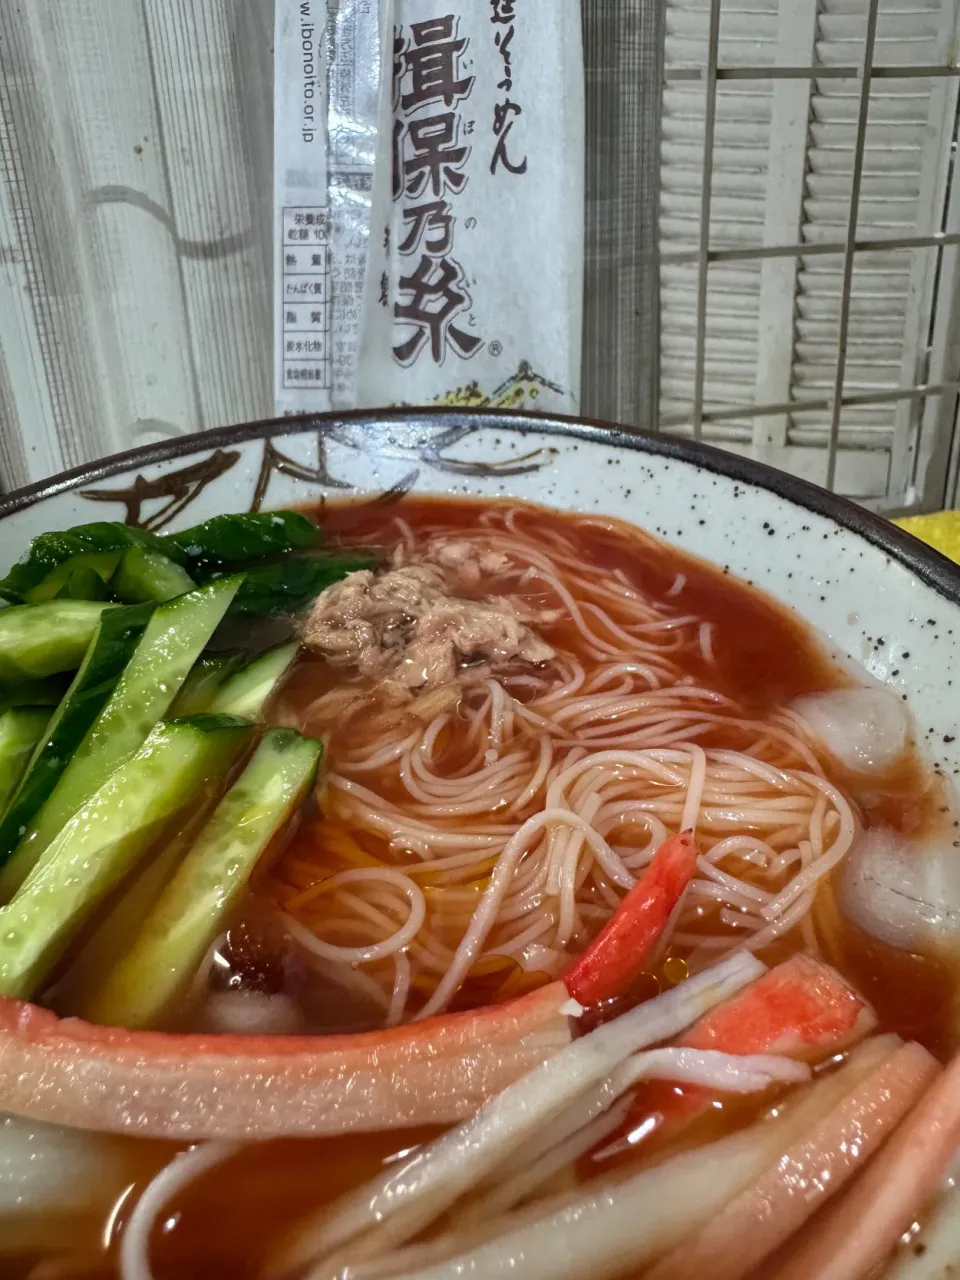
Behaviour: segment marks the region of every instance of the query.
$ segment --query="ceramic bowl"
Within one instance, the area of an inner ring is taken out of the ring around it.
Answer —
[[[19,555],[34,535],[95,519],[121,520],[153,530],[181,528],[218,513],[315,503],[322,497],[386,491],[521,498],[568,510],[622,517],[752,582],[809,620],[841,651],[858,661],[876,677],[908,697],[928,758],[951,779],[960,771],[960,568],[879,517],[783,472],[702,445],[660,436],[626,433],[602,424],[521,414],[409,410],[269,421],[190,436],[112,457],[12,494],[0,501],[0,544],[7,562]],[[960,1215],[952,1204],[946,1211],[950,1226],[938,1243],[951,1257],[904,1256],[894,1273],[898,1280],[939,1280],[960,1250]]]
[[[810,620],[837,647],[908,698],[929,758],[949,776],[960,776],[960,568],[887,522],[802,480],[705,445],[580,421],[527,414],[402,410],[337,416],[289,418],[215,430],[118,455],[23,489],[0,500],[0,536],[5,557],[13,560],[37,533],[95,519],[119,519],[153,530],[174,530],[221,512],[257,510],[317,502],[321,497],[387,491],[519,497],[564,509],[623,517],[757,585]]]

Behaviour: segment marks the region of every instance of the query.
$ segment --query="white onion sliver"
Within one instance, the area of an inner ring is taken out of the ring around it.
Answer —
[[[884,1036],[862,1046],[841,1069],[818,1080],[776,1119],[762,1120],[743,1132],[674,1156],[610,1185],[602,1182],[571,1193],[551,1197],[484,1223],[483,1233],[452,1234],[435,1241],[433,1256],[421,1254],[415,1271],[405,1264],[404,1249],[397,1252],[388,1271],[378,1272],[395,1280],[460,1280],[469,1276],[500,1280],[521,1275],[527,1280],[601,1280],[622,1273],[624,1257],[639,1271],[654,1258],[665,1253],[759,1177],[787,1148],[831,1110],[891,1048]]]
[[[718,1051],[670,1047],[636,1053],[620,1064],[611,1075],[595,1088],[585,1092],[528,1143],[523,1146],[521,1168],[587,1125],[619,1099],[624,1093],[646,1079],[668,1080],[711,1088],[719,1092],[748,1093],[762,1091],[774,1083],[804,1083],[811,1077],[809,1066],[789,1058],[773,1055],[730,1055]]]
[[[504,1181],[495,1184],[489,1192],[470,1205],[466,1221],[488,1221],[509,1210],[528,1197],[562,1169],[585,1155],[622,1125],[630,1111],[631,1099],[622,1097],[609,1110],[600,1112],[592,1119],[540,1154],[537,1159],[525,1162]]]
[[[287,1268],[299,1267],[348,1242],[373,1225],[378,1247],[392,1247],[410,1238],[507,1159],[582,1093],[604,1080],[629,1054],[678,1034],[708,1010],[759,977],[766,968],[753,957],[741,953],[587,1034],[491,1099],[474,1116],[417,1151],[409,1160],[389,1168],[369,1183],[342,1198],[303,1231],[293,1252],[284,1260]]]

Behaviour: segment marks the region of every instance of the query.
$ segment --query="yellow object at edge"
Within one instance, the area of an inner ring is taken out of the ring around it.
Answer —
[[[960,509],[898,519],[894,523],[956,562],[960,563]]]

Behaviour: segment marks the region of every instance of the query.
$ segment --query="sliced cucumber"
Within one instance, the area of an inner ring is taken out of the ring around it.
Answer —
[[[50,708],[17,707],[9,709],[0,715],[0,805],[6,804],[21,778],[50,718]]]
[[[123,554],[117,550],[106,552],[83,552],[72,556],[54,569],[39,583],[24,593],[25,603],[37,603],[66,595],[72,598],[104,598],[103,594],[97,595],[77,596],[76,591],[81,581],[92,582],[92,578],[83,576],[92,574],[97,580],[99,587],[93,587],[94,591],[101,589],[114,572]],[[68,589],[78,574],[77,584],[72,591]]]
[[[67,970],[58,980],[47,1004],[62,1016],[83,1016],[91,994],[99,990],[127,952],[189,848],[176,836],[156,851],[148,854],[133,874],[129,886],[124,886],[119,897],[76,954],[71,956]]]
[[[44,533],[35,538],[26,553],[0,582],[0,596],[15,602],[24,600],[27,592],[44,581],[52,571],[78,554],[121,552],[130,546],[142,546],[163,552],[172,558],[182,562],[184,557],[178,546],[148,531],[116,522],[93,522],[63,531]]]
[[[107,585],[94,569],[87,567],[80,567],[71,572],[64,585],[58,593],[57,598],[81,600],[106,600],[109,595]]]
[[[223,793],[222,777],[210,781],[203,796],[194,802],[188,819],[172,838],[162,841],[148,853],[111,904],[76,954],[71,955],[68,969],[58,980],[49,1004],[61,1015],[79,1015],[85,1009],[92,993],[99,990],[130,948],[174,873],[189,851]]]
[[[38,743],[23,777],[0,816],[0,862],[4,861],[18,844],[41,807],[52,792],[74,753],[105,704],[136,648],[153,612],[153,606],[141,605],[107,611],[101,617],[98,629],[78,672]],[[22,869],[14,867],[11,876],[0,871],[0,902],[12,896],[22,880]]]
[[[103,611],[116,606],[90,601],[54,600],[34,605],[22,605],[0,609],[0,681],[8,682],[45,677],[79,667],[96,629]]]
[[[129,755],[138,750],[157,721],[165,715],[188,673],[232,601],[241,578],[224,578],[156,608],[134,653],[106,704],[73,754],[56,785],[2,874],[9,893],[12,885],[21,883],[63,826]]]
[[[305,515],[294,510],[244,514],[224,514],[181,532],[165,535],[163,540],[177,549],[176,559],[186,558],[188,564],[208,568],[243,565],[258,558],[275,555],[299,548],[317,546],[323,532]]]
[[[21,680],[9,685],[0,685],[0,713],[12,707],[55,707],[60,703],[70,683],[69,673],[43,679]]]
[[[28,999],[46,976],[89,913],[124,879],[171,819],[186,808],[211,778],[223,772],[251,732],[247,723],[231,717],[199,717],[158,725],[133,757],[120,767],[59,833],[42,865],[38,866],[11,903],[0,909],[0,994]]]
[[[259,718],[267,701],[277,689],[293,663],[299,650],[299,645],[294,642],[279,646],[260,656],[223,683],[211,701],[208,708],[211,712],[244,716],[254,719]]]
[[[245,887],[256,864],[270,842],[300,804],[314,780],[322,748],[320,743],[289,729],[269,729],[241,776],[223,799],[146,920],[132,948],[82,1012],[93,1022],[142,1028],[155,1022],[194,971]]]
[[[124,553],[110,582],[111,590],[118,599],[130,603],[149,601],[164,601],[193,590],[196,585],[184,568],[165,555],[140,547],[133,547]]]
[[[376,557],[365,552],[319,552],[314,554],[295,555],[271,564],[253,565],[245,575],[244,582],[230,610],[231,616],[257,617],[297,613],[305,608],[329,585],[360,569],[371,568],[377,563]]]
[[[239,650],[201,656],[190,671],[170,709],[170,716],[187,716],[205,713],[211,710],[211,704],[223,684],[244,662],[247,655]]]

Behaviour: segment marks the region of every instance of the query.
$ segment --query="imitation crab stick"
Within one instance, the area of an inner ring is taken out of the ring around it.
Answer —
[[[960,1142],[960,1055],[951,1062],[847,1194],[831,1210],[778,1272],[778,1280],[862,1280],[879,1269],[901,1236],[931,1202]]]
[[[734,998],[704,1015],[682,1038],[683,1046],[741,1054],[776,1054],[812,1061],[831,1051],[842,1049],[872,1030],[877,1021],[871,1009],[834,969],[808,956],[799,953],[771,970]]]
[[[212,1138],[263,1139],[282,1136],[317,1135],[455,1121],[473,1114],[482,1102],[569,1044],[568,992],[558,981],[511,1002],[467,1013],[451,1014],[384,1031],[323,1037],[289,1036],[181,1035],[100,1027],[10,999],[0,998],[0,1111],[74,1127],[190,1141]]]
[[[712,1280],[741,1280],[768,1258],[862,1167],[932,1082],[940,1069],[930,1054],[917,1043],[901,1045],[862,1080],[816,1124],[773,1162],[755,1184],[741,1192],[716,1216],[654,1267],[647,1280],[688,1280],[692,1276],[709,1275]]]
[[[680,1046],[739,1055],[774,1054],[814,1063],[859,1041],[877,1025],[872,1009],[834,969],[810,957],[799,953],[768,972],[732,999],[708,1012],[677,1041]],[[698,1086],[685,1086],[682,1093],[656,1085],[645,1088],[636,1100],[631,1120],[659,1113],[658,1134],[684,1127],[711,1108],[715,1094]]]
[[[692,1237],[775,1165],[782,1153],[804,1138],[901,1043],[896,1037],[878,1037],[855,1050],[840,1070],[823,1076],[801,1092],[779,1113],[715,1142],[679,1152],[658,1163],[644,1165],[621,1178],[586,1183],[572,1191],[564,1189],[481,1224],[476,1234],[451,1232],[431,1239],[441,1256],[425,1257],[420,1245],[415,1261],[399,1249],[378,1274],[396,1280],[545,1280],[611,1280],[644,1273]],[[367,1237],[357,1237],[352,1254],[328,1252],[308,1275],[314,1280],[344,1274],[371,1275],[369,1240],[390,1224],[390,1217],[381,1217]],[[390,1185],[395,1195],[361,1200],[367,1214],[392,1212],[394,1221],[410,1209],[411,1200],[398,1180]],[[714,1270],[711,1265],[683,1274],[683,1280],[713,1280]],[[336,1207],[328,1208],[328,1225],[336,1221]],[[431,1145],[435,1150],[445,1135]]]
[[[672,911],[695,873],[697,853],[692,831],[684,831],[666,840],[656,853],[642,877],[627,894],[601,932],[563,977],[570,995],[583,1005],[592,1005],[618,995],[642,970],[645,962],[667,925]]]
[[[355,1255],[334,1260],[331,1252],[356,1242],[364,1259],[410,1240],[453,1205],[459,1197],[491,1176],[497,1176],[514,1155],[534,1142],[567,1109],[606,1080],[635,1053],[678,1034],[705,1011],[737,992],[765,970],[753,955],[743,954],[730,958],[590,1032],[496,1096],[466,1122],[388,1166],[371,1181],[301,1222],[292,1251],[287,1251],[278,1269],[300,1271],[314,1258],[325,1254],[323,1275],[335,1274],[359,1260]],[[486,1277],[491,1273],[479,1269],[469,1274]],[[527,1274],[527,1261],[518,1269]]]

